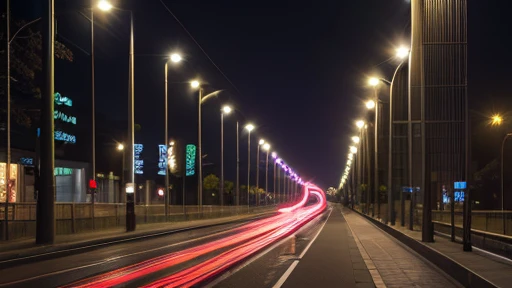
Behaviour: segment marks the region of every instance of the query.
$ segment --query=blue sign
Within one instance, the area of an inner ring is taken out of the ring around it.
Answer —
[[[465,197],[465,192],[461,191],[455,191],[454,194],[454,201],[457,202],[463,202]]]
[[[54,139],[60,141],[62,141],[74,144],[76,143],[76,136],[66,133],[62,131],[54,131]]]
[[[402,192],[407,193],[411,193],[413,192],[413,188],[411,187],[402,187]]]
[[[19,163],[22,165],[27,166],[33,166],[34,164],[34,160],[33,158],[23,157],[19,159]]]
[[[69,116],[62,112],[55,110],[54,113],[54,119],[56,120],[60,120],[66,123],[71,123],[75,125],[76,125],[76,117],[74,116]]]
[[[450,198],[447,194],[443,194],[443,203],[445,204],[449,204],[450,202]]]
[[[467,187],[467,183],[465,182],[454,182],[454,189],[466,189]]]
[[[134,144],[134,173],[137,174],[143,174],[144,162],[141,157],[141,154],[143,150],[143,144]]]
[[[159,147],[159,159],[158,166],[159,170],[158,171],[158,175],[166,175],[167,161],[167,156],[166,145],[158,145]]]

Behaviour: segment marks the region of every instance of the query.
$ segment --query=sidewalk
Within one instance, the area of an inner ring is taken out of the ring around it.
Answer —
[[[444,271],[449,271],[450,275],[467,287],[510,287],[512,282],[512,261],[499,256],[494,255],[473,247],[473,252],[464,252],[461,244],[453,242],[446,238],[439,236],[435,236],[435,242],[431,243],[421,242],[421,231],[411,231],[404,227],[397,225],[393,226],[389,226],[367,216],[362,216],[357,212],[345,208],[346,217],[352,214],[360,218],[365,217],[369,218],[373,223],[393,236],[415,251],[420,251],[421,255]],[[368,221],[364,220],[368,225],[373,226]]]
[[[48,253],[53,253],[66,250],[77,249],[114,242],[128,241],[172,233],[182,230],[186,230],[215,225],[225,224],[255,218],[269,216],[275,213],[275,210],[255,213],[218,218],[175,222],[168,222],[145,224],[138,225],[135,231],[131,232],[126,232],[125,228],[117,228],[105,230],[92,231],[88,233],[84,233],[61,235],[56,235],[54,245],[36,245],[34,238],[19,240],[15,240],[11,242],[0,242],[0,265],[2,262],[25,257],[34,257]]]

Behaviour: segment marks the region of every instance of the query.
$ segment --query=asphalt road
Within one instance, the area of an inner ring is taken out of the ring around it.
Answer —
[[[166,254],[178,251],[216,240],[234,234],[231,230],[244,224],[240,222],[189,231],[133,242],[112,245],[83,253],[11,267],[0,271],[0,287],[57,287],[88,277],[103,273]],[[151,281],[163,275],[169,274],[183,268],[182,264],[155,274],[149,279],[143,279],[147,281]],[[204,261],[204,257],[199,257],[186,264],[191,265]],[[136,283],[129,283],[130,288],[138,285]]]

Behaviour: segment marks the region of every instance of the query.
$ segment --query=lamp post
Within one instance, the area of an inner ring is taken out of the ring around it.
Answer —
[[[98,8],[103,11],[109,11],[112,9],[129,12],[130,14],[130,33],[129,56],[129,82],[128,105],[128,135],[127,139],[128,145],[124,148],[128,150],[126,154],[127,160],[126,164],[128,168],[127,177],[128,183],[126,189],[127,193],[126,218],[127,216],[126,227],[126,231],[134,231],[136,226],[135,217],[134,197],[135,189],[134,164],[134,125],[135,127],[134,118],[134,34],[133,11],[116,8],[106,0],[102,0],[98,2]]]
[[[203,197],[202,188],[202,148],[201,133],[202,135],[201,128],[201,104],[203,97],[203,90],[201,86],[200,88],[200,84],[199,81],[195,80],[191,82],[191,87],[194,88],[199,88],[198,97],[198,211],[202,213],[202,195]]]
[[[265,169],[266,167],[265,185],[265,193],[268,193],[268,164],[269,156],[270,144],[266,143],[263,146],[263,148],[266,152],[266,164]],[[266,199],[266,196],[265,197]]]
[[[236,125],[236,205],[239,206],[240,204],[240,193],[239,189],[240,185],[239,180],[239,166],[240,162],[239,153],[239,123],[237,120]],[[237,210],[238,212],[238,207]]]
[[[165,79],[164,96],[164,109],[165,113],[164,120],[164,137],[166,148],[166,154],[169,150],[169,142],[170,140],[168,136],[168,65],[169,61],[166,61],[164,68]],[[165,219],[168,220],[169,210],[169,169],[171,168],[166,165],[165,172],[165,180],[164,201]],[[169,60],[174,63],[179,63],[182,59],[181,55],[177,54],[178,53],[174,53],[170,55]]]
[[[122,158],[123,158],[121,166],[121,185],[119,186],[123,187],[122,186],[124,182],[124,156],[125,158],[124,151],[124,147],[123,143],[119,143],[118,145],[117,143],[117,151],[121,151],[122,153]],[[121,201],[121,198],[124,193],[122,193],[122,188],[121,191],[122,194],[120,195],[119,200],[120,202],[124,202],[126,201]]]
[[[378,78],[369,78],[369,85],[373,86],[374,92],[374,100],[371,100],[366,103],[366,107],[369,109],[375,109],[374,132],[374,203],[372,211],[372,216],[375,216],[375,211],[377,205],[380,208],[379,191],[379,177],[378,173],[379,173],[378,167],[379,163],[378,154],[378,136],[379,114],[378,100],[379,102],[377,87],[380,81]],[[377,212],[377,218],[380,218],[380,209]]]
[[[231,113],[232,109],[231,107],[226,105],[222,108],[221,115],[221,170],[220,191],[220,203],[221,207],[223,206],[224,190],[224,123],[224,114],[229,115],[227,114]]]
[[[260,155],[260,146],[264,145],[265,144],[265,140],[264,139],[260,139],[258,143],[257,150],[256,170],[256,206],[260,205],[259,204],[259,173]]]
[[[276,176],[277,170],[276,172],[277,160],[277,154],[276,152],[272,152],[272,157],[274,161],[273,178],[273,190],[274,198],[273,196],[274,204],[275,205],[276,203]]]
[[[248,163],[247,170],[248,168],[247,187],[247,203],[248,213],[250,210],[249,211],[250,204],[249,198],[250,192],[250,143],[251,137],[250,139],[251,133],[251,131],[255,128],[254,125],[250,124],[246,124],[245,128],[248,132]]]
[[[504,208],[504,147],[507,139],[511,136],[512,136],[512,133],[507,133],[503,139],[501,147],[501,171],[500,175],[501,181],[501,207],[502,215],[503,231],[503,235],[505,235],[506,230],[506,226]]]

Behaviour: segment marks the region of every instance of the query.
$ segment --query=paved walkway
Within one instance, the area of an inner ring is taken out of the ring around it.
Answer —
[[[366,219],[351,210],[343,208],[339,205],[334,204],[330,217],[309,250],[292,264],[293,270],[281,287],[425,287],[461,287],[456,281],[429,263],[424,259],[372,224]]]
[[[35,245],[34,238],[16,240],[5,242],[0,242],[0,260],[10,259],[18,257],[40,254],[59,250],[85,246],[104,242],[103,243],[125,239],[140,237],[167,232],[171,230],[177,230],[200,226],[205,226],[226,223],[256,217],[274,214],[275,212],[270,211],[257,213],[245,214],[227,217],[175,222],[169,222],[145,224],[138,225],[136,231],[128,232],[123,227],[87,232],[89,233],[82,233],[62,235],[56,235],[54,245]]]
[[[460,287],[460,285],[443,272],[438,269],[414,252],[403,245],[383,231],[376,227],[357,213],[343,207],[342,213],[355,236],[367,265],[375,279],[376,287],[440,287],[444,288],[451,287]]]
[[[441,253],[462,265],[498,287],[512,287],[512,260],[506,259],[473,247],[473,252],[464,252],[460,243],[452,242],[447,238],[436,236],[434,243],[422,243]],[[421,231],[411,231],[400,226],[392,226],[393,228],[418,241],[421,241]]]

